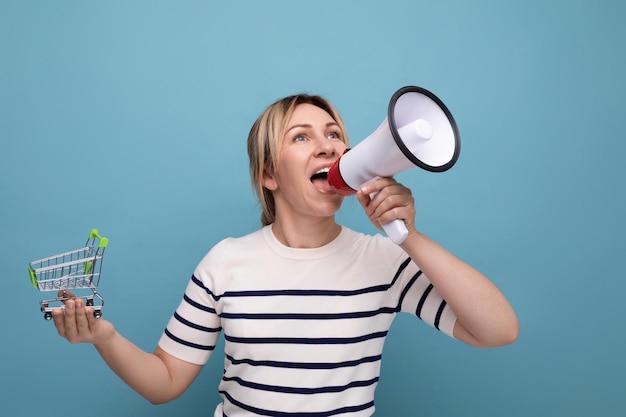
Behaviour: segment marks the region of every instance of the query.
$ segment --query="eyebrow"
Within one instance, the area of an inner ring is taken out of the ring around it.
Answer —
[[[292,126],[287,129],[287,133],[294,129],[299,128],[310,128],[314,127],[310,124],[303,123],[305,124],[297,124]],[[326,128],[333,126],[339,127],[339,124],[336,122],[329,122],[326,124]]]

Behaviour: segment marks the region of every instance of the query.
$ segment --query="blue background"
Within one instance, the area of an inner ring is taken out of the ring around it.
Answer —
[[[223,361],[217,353],[183,397],[163,406],[152,406],[118,380],[89,345],[70,345],[41,317],[38,301],[48,295],[33,290],[25,268],[32,260],[81,246],[93,226],[109,239],[100,291],[106,299],[104,314],[125,335],[147,351],[153,349],[198,260],[223,237],[243,235],[259,227],[259,209],[249,183],[245,139],[253,121],[267,104],[285,95],[304,91],[325,95],[342,112],[354,145],[373,131],[384,118],[389,97],[403,85],[419,85],[437,94],[451,110],[462,134],[462,155],[453,169],[440,175],[412,169],[398,176],[416,195],[419,228],[462,258],[485,272],[508,296],[521,320],[521,336],[513,346],[484,351],[450,340],[409,317],[398,316],[387,342],[382,377],[377,393],[377,416],[623,416],[626,409],[626,358],[624,235],[626,231],[623,162],[625,151],[626,3],[617,1],[321,1],[56,1],[0,0],[0,263],[3,321],[0,349],[1,413],[12,416],[59,416],[76,413],[92,416],[212,415]],[[337,219],[345,225],[366,232],[374,232],[354,199],[347,199]]]

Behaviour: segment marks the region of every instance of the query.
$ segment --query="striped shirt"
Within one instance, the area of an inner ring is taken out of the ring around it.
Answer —
[[[191,363],[204,364],[209,358],[223,330],[224,335],[225,367],[219,390],[223,400],[215,414],[225,416],[333,416],[352,417],[371,416],[374,412],[374,392],[378,382],[384,341],[394,317],[400,312],[409,312],[451,337],[456,316],[433,286],[401,248],[382,235],[369,236],[344,228],[336,239],[323,247],[311,249],[296,249],[283,246],[274,236],[269,225],[258,231],[240,238],[228,238],[217,244],[198,265],[186,289],[184,297],[160,339],[159,346],[171,355]]]

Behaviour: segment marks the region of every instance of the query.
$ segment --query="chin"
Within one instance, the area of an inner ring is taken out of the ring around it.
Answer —
[[[343,201],[343,197],[340,198],[335,201],[337,202],[326,204],[322,210],[325,214],[326,217],[335,216],[340,209]]]

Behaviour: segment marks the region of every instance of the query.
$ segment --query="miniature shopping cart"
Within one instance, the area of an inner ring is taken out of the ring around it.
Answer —
[[[53,308],[63,308],[64,302],[70,299],[82,298],[86,305],[94,308],[94,315],[97,319],[102,315],[101,310],[105,301],[97,291],[101,274],[104,252],[108,244],[108,239],[101,237],[97,229],[91,229],[84,247],[74,250],[31,262],[28,268],[32,285],[41,292],[56,291],[57,297],[40,301],[42,314],[46,320],[51,320]]]

